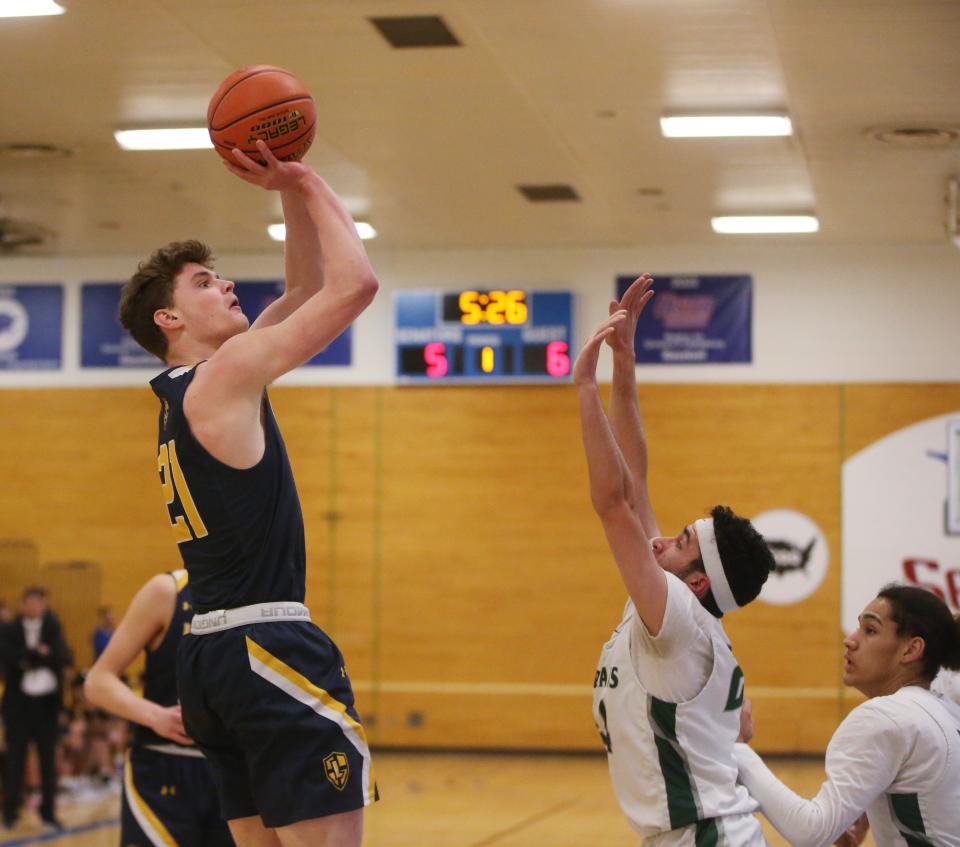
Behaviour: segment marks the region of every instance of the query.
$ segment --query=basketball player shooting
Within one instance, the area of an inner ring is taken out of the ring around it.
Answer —
[[[169,515],[190,580],[196,614],[178,653],[178,683],[184,727],[212,765],[223,814],[238,845],[334,845],[352,847],[361,843],[363,807],[376,798],[369,753],[341,652],[326,634],[312,624],[305,606],[305,551],[301,509],[286,451],[265,390],[272,381],[318,354],[371,303],[379,286],[350,216],[326,182],[302,162],[278,161],[262,141],[256,142],[262,165],[238,150],[228,168],[247,183],[280,193],[287,230],[285,292],[249,327],[231,282],[215,272],[209,249],[195,240],[167,245],[141,264],[121,294],[121,320],[140,345],[162,358],[170,368],[150,382],[161,402],[158,468]]]
[[[594,716],[607,752],[613,787],[625,816],[647,845],[662,847],[704,847],[721,844],[755,847],[766,844],[754,812],[758,806],[738,783],[733,748],[739,734],[744,679],[719,618],[755,599],[773,566],[772,553],[752,525],[725,506],[716,506],[709,517],[695,520],[673,537],[660,536],[647,488],[648,453],[635,383],[634,339],[639,316],[653,296],[651,276],[643,274],[610,309],[610,315],[586,342],[574,366],[592,501],[629,596],[621,621],[602,651],[594,683]],[[604,342],[613,350],[614,372],[608,413],[604,410],[596,380],[597,361]]]

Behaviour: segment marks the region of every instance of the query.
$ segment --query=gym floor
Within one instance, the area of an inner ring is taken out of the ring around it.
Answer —
[[[640,841],[630,830],[620,812],[610,786],[604,759],[599,755],[451,753],[420,753],[380,751],[374,757],[375,774],[381,789],[382,801],[367,812],[364,847],[580,847],[598,845],[605,847],[639,847]],[[118,798],[114,797],[60,806],[60,816],[68,830],[61,836],[44,835],[35,819],[26,815],[16,829],[0,837],[0,847],[18,847],[38,843],[67,847],[116,847],[118,840]],[[799,793],[812,797],[823,778],[821,759],[785,757],[767,759],[776,773]],[[763,821],[770,847],[787,847],[787,843]],[[870,836],[864,844],[873,847]]]

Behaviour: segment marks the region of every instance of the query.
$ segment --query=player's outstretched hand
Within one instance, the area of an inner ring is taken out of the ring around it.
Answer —
[[[840,837],[835,843],[835,847],[857,847],[864,841],[869,830],[869,826],[866,814],[862,814]]]
[[[604,340],[614,333],[619,325],[627,320],[628,316],[626,310],[618,310],[608,317],[586,341],[577,358],[573,368],[573,380],[575,384],[580,385],[596,384],[596,370],[598,362],[600,348]]]
[[[151,728],[159,735],[182,745],[193,745],[193,742],[186,733],[182,720],[181,707],[178,705],[158,709],[151,723]]]
[[[616,352],[633,352],[638,318],[655,293],[651,288],[654,280],[650,275],[645,273],[636,279],[624,293],[620,301],[611,300],[609,304],[609,312],[612,316],[616,311],[626,311],[627,319],[616,326],[615,332],[611,333],[606,340],[608,345]]]
[[[740,714],[740,733],[737,739],[738,742],[749,743],[752,739],[754,734],[755,726],[752,714],[752,700],[744,698]]]
[[[300,162],[281,162],[272,153],[266,143],[258,139],[256,145],[265,165],[255,161],[237,148],[231,151],[236,163],[224,160],[226,168],[245,181],[268,190],[284,191],[297,188],[303,178],[314,173],[310,167]]]

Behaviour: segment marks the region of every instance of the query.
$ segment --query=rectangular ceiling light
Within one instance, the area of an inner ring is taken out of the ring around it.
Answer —
[[[25,17],[59,15],[63,14],[67,10],[52,0],[3,0],[0,4],[0,18],[11,17]]]
[[[661,117],[660,122],[663,137],[743,137],[788,136],[792,134],[792,123],[789,117],[784,115],[736,115],[716,116],[703,115],[699,116],[681,116]]]
[[[817,218],[811,215],[759,215],[755,216],[725,216],[713,217],[711,222],[714,232],[722,234],[784,234],[813,233],[819,231],[819,223]]]
[[[113,133],[118,145],[125,150],[179,150],[213,148],[207,127],[191,127],[185,128],[142,129],[118,130]]]
[[[370,223],[363,221],[355,221],[355,227],[360,238],[364,240],[368,240],[376,237],[377,233],[375,229]],[[267,228],[269,237],[276,241],[285,241],[286,229],[284,223],[269,224]]]

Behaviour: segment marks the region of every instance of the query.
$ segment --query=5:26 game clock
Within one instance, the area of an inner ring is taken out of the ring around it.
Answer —
[[[511,382],[564,382],[570,379],[572,330],[572,293],[564,291],[546,291],[532,292],[519,289],[478,289],[453,291],[411,291],[395,293],[396,372],[399,380],[406,383]]]

